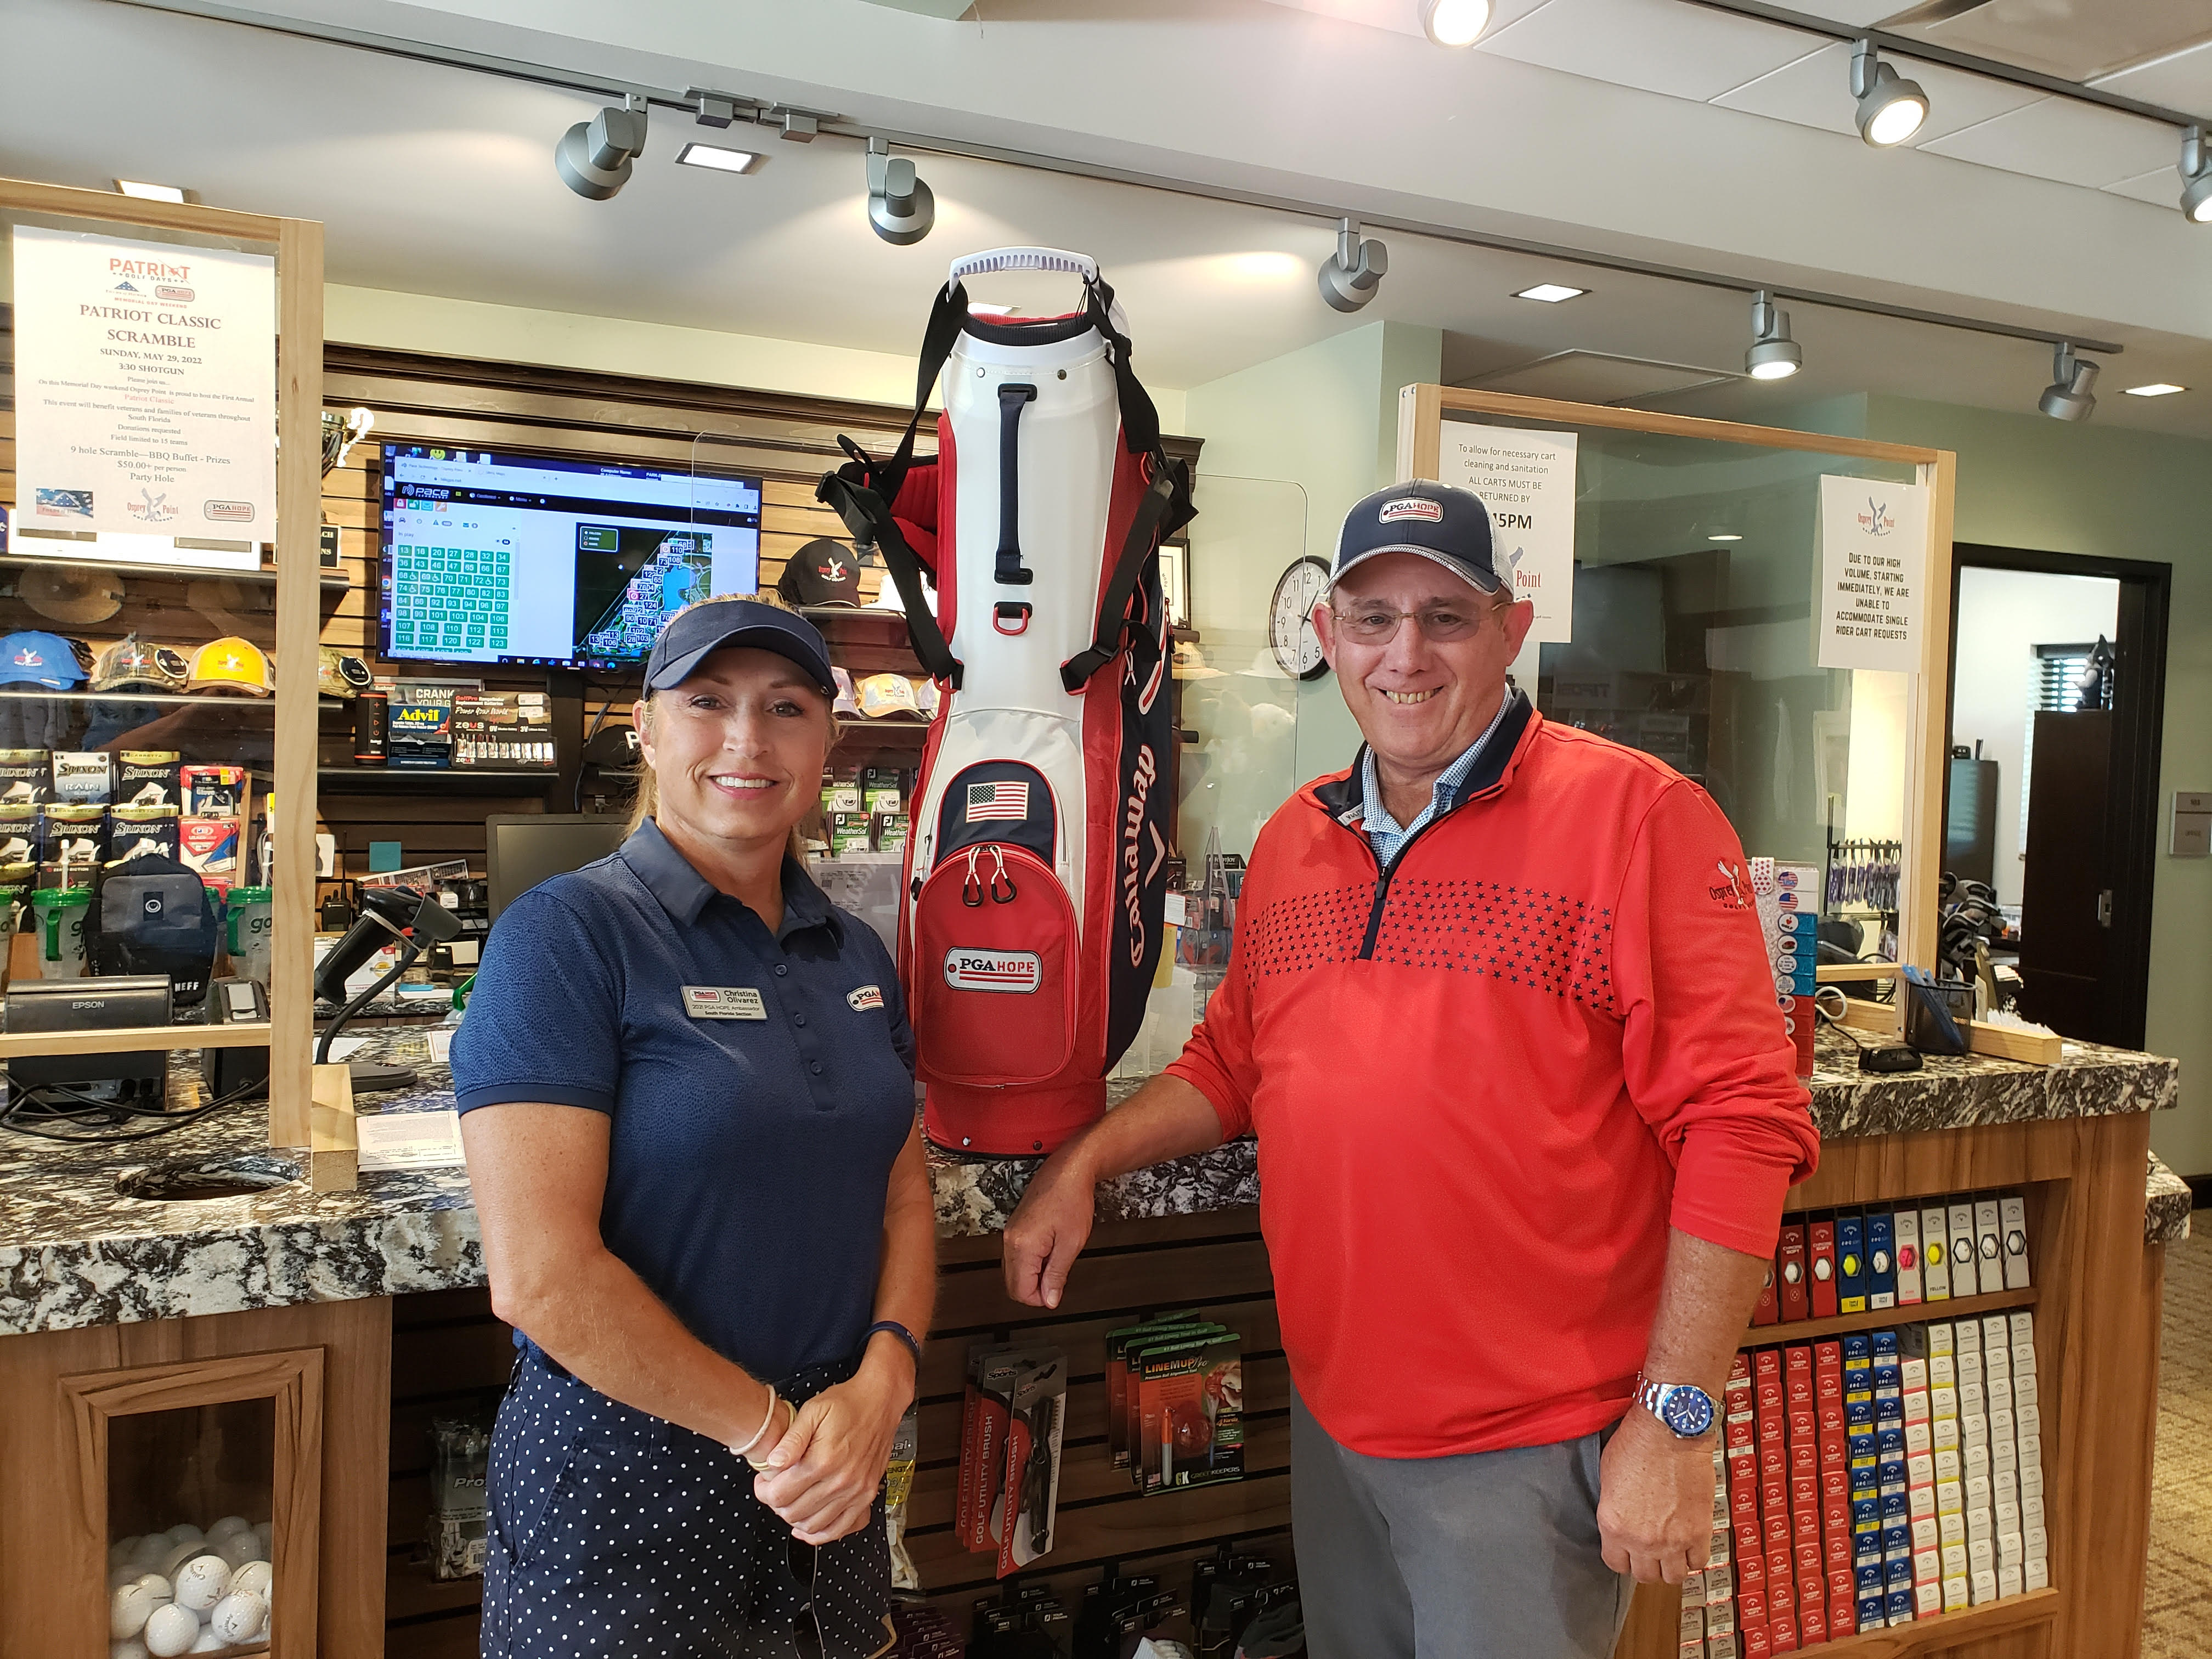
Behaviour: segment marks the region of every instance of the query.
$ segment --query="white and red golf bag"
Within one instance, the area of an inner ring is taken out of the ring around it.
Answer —
[[[1105,1109],[1104,1077],[1138,1030],[1160,949],[1167,856],[1168,645],[1156,550],[1191,514],[1187,474],[1164,455],[1154,406],[1129,368],[1130,345],[1111,291],[1090,258],[1045,249],[1004,249],[956,261],[927,328],[914,417],[896,454],[879,463],[845,440],[852,460],[819,489],[860,544],[878,546],[904,605],[915,648],[941,690],[913,802],[898,951],[932,1140],[954,1152],[995,1155],[1047,1152]],[[1083,278],[1083,309],[1049,319],[970,316],[963,277],[1016,268],[1062,270]],[[916,424],[941,370],[944,398],[934,460],[913,456]],[[933,611],[920,579],[925,568],[937,585]]]

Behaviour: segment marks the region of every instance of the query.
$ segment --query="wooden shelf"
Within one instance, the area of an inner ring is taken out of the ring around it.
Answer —
[[[841,728],[851,732],[867,732],[890,740],[916,741],[926,739],[931,728],[930,723],[890,716],[875,718],[838,715],[836,721]]]
[[[1901,1324],[1946,1321],[2035,1305],[2039,1293],[2036,1287],[1970,1297],[1917,1303],[1902,1307],[1798,1322],[1749,1327],[1741,1347],[1765,1346],[1781,1343],[1796,1343],[1843,1334],[1893,1327]]]
[[[1971,1641],[1979,1641],[2004,1632],[2051,1621],[2059,1611],[2059,1590],[2049,1587],[1959,1612],[1932,1616],[1908,1625],[1885,1628],[1819,1644],[1802,1650],[1834,1659],[1901,1659],[1901,1656],[1942,1650]]]
[[[72,568],[107,571],[124,575],[153,576],[169,580],[195,580],[221,579],[274,587],[278,572],[270,568],[252,569],[80,558],[66,550],[87,544],[52,538],[57,552],[30,554],[11,551],[0,555],[0,566],[25,567],[65,565]],[[319,574],[319,585],[325,592],[344,592],[352,586],[349,577],[342,573]]]
[[[0,1060],[63,1054],[109,1054],[142,1051],[270,1046],[271,1024],[263,1022],[210,1024],[172,1024],[167,1026],[33,1033],[0,1033]]]
[[[560,782],[560,772],[550,769],[325,767],[316,769],[319,793],[336,795],[404,793],[418,789],[434,789],[451,794],[522,795],[541,793]]]

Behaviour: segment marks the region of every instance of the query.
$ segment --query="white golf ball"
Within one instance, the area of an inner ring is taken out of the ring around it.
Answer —
[[[244,1643],[258,1632],[269,1613],[268,1602],[262,1597],[249,1591],[245,1593],[231,1592],[214,1607],[208,1627],[228,1643]]]
[[[173,1545],[200,1541],[205,1535],[199,1528],[188,1522],[181,1522],[167,1530],[167,1537]]]
[[[207,1529],[206,1537],[209,1542],[216,1543],[222,1538],[234,1532],[252,1532],[252,1525],[242,1516],[230,1515],[219,1519]]]
[[[249,1561],[264,1558],[264,1549],[260,1540],[249,1530],[227,1534],[214,1547],[216,1553],[226,1565],[234,1569]]]
[[[160,1565],[173,1545],[166,1533],[155,1533],[140,1538],[130,1559],[143,1572],[153,1571]]]
[[[149,1654],[155,1659],[171,1659],[185,1653],[198,1638],[201,1627],[197,1613],[174,1603],[155,1609],[144,1626],[143,1639]]]
[[[187,1651],[192,1654],[219,1653],[226,1651],[233,1645],[226,1642],[210,1627],[202,1629],[198,1638]]]
[[[172,1601],[173,1597],[173,1589],[171,1581],[161,1573],[149,1572],[142,1574],[133,1581],[135,1584],[146,1589],[156,1605]]]
[[[249,1592],[273,1603],[273,1572],[270,1563],[263,1560],[252,1560],[242,1565],[231,1576],[227,1593],[234,1594]]]
[[[156,1597],[142,1580],[116,1589],[111,1599],[111,1636],[119,1640],[137,1637],[144,1627],[152,1612],[169,1599],[166,1596]]]
[[[131,1559],[140,1540],[140,1535],[133,1534],[117,1540],[112,1544],[108,1554],[108,1560],[111,1567],[121,1566]]]
[[[261,1544],[261,1559],[273,1559],[273,1523],[270,1521],[265,1520],[254,1524],[252,1532]]]
[[[155,1569],[173,1582],[182,1568],[188,1561],[204,1556],[220,1557],[219,1552],[204,1540],[192,1540],[179,1543],[167,1552]]]
[[[110,1659],[149,1659],[148,1650],[141,1641],[130,1639],[112,1643]]]
[[[112,1569],[107,1583],[112,1592],[136,1581],[141,1575],[135,1564],[127,1561]]]
[[[201,1554],[185,1563],[175,1577],[175,1603],[198,1614],[208,1611],[228,1592],[232,1576],[230,1568],[218,1555]]]

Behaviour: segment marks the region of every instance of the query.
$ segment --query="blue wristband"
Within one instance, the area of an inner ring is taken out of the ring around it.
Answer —
[[[918,1394],[922,1353],[921,1342],[908,1328],[896,1321],[882,1321],[872,1325],[864,1334],[862,1346],[863,1354],[875,1334],[884,1333],[893,1334],[906,1346],[913,1358],[916,1370],[916,1389]]]

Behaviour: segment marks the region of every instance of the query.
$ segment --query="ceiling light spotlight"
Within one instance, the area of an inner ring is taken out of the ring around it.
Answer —
[[[180,187],[118,179],[113,181],[115,189],[128,198],[184,204],[187,200],[186,191]]]
[[[2159,382],[2124,388],[2124,395],[2142,397],[2160,397],[2177,394],[2187,391],[2185,386],[2172,383]]]
[[[2059,343],[2055,350],[2054,382],[2043,392],[2038,405],[2041,412],[2053,418],[2075,422],[2088,418],[2097,404],[2092,390],[2100,371],[2098,363],[2077,358],[2070,343]]]
[[[2191,126],[2184,132],[2179,170],[2185,183],[2179,203],[2186,217],[2195,223],[2212,223],[2212,151],[2208,150],[2202,127]]]
[[[645,147],[647,125],[647,105],[641,94],[627,94],[623,106],[605,106],[589,123],[579,123],[568,129],[556,148],[556,170],[563,183],[574,192],[590,200],[609,200],[630,179],[633,160]]]
[[[1432,43],[1449,48],[1470,47],[1479,40],[1491,19],[1491,0],[1419,0],[1419,11],[1423,31]]]
[[[1587,289],[1546,282],[1516,292],[1512,297],[1547,303],[1559,303],[1587,294]]]
[[[1892,147],[1912,137],[1926,120],[1929,107],[1927,95],[1917,82],[1899,76],[1893,68],[1881,63],[1871,41],[1861,40],[1854,46],[1850,73],[1850,89],[1857,104],[1856,121],[1864,141],[1874,147]]]
[[[898,246],[919,242],[927,234],[934,222],[933,195],[909,158],[890,156],[883,139],[870,138],[866,158],[867,210],[870,224],[880,239]]]
[[[1802,349],[1792,340],[1789,314],[1775,307],[1766,291],[1759,291],[1753,295],[1752,315],[1754,341],[1746,354],[1746,373],[1759,380],[1776,380],[1797,374],[1802,364]]]
[[[679,164],[743,174],[754,171],[762,160],[760,154],[696,142],[690,142],[684,145],[674,159]]]
[[[1388,269],[1387,246],[1377,239],[1362,239],[1358,221],[1347,217],[1340,221],[1337,251],[1319,268],[1318,283],[1322,296],[1331,307],[1341,313],[1354,313],[1364,307],[1375,295]]]

